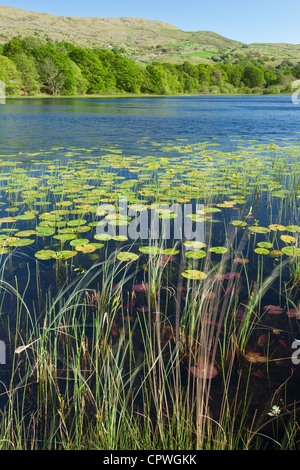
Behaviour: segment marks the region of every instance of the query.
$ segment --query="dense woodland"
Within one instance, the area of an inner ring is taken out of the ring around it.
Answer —
[[[0,46],[0,80],[5,82],[7,95],[80,95],[134,93],[138,94],[142,93],[164,95],[173,95],[185,93],[222,94],[251,94],[256,93],[271,94],[288,93],[292,91],[291,85],[293,80],[300,78],[300,65],[286,60],[275,66],[270,66],[268,58],[237,56],[231,61],[226,60],[216,63],[195,65],[186,61],[181,64],[155,63],[142,65],[127,58],[120,49],[105,49],[101,48],[87,49],[65,42],[54,42],[49,39],[43,40],[33,36],[17,37]]]

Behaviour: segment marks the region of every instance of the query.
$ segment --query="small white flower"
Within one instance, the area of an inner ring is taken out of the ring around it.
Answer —
[[[279,415],[281,411],[279,406],[275,405],[273,407],[272,405],[270,412],[267,414],[270,416],[277,416]]]

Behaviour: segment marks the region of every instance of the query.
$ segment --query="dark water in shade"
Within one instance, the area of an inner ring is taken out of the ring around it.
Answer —
[[[290,96],[285,96],[205,96],[191,97],[88,99],[7,99],[7,105],[0,105],[0,152],[23,152],[43,149],[47,150],[54,146],[68,147],[73,146],[89,148],[93,146],[118,145],[125,152],[137,152],[137,146],[141,145],[140,140],[171,143],[184,138],[190,143],[218,139],[224,148],[231,148],[235,139],[256,140],[263,142],[299,139],[300,133],[300,105],[293,104]]]

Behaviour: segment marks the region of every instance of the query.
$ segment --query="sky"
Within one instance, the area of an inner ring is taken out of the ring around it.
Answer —
[[[172,24],[185,31],[212,31],[228,38],[240,41],[249,44],[255,42],[273,42],[300,44],[300,0],[294,0],[196,0],[153,0],[149,1],[137,0],[50,0],[12,0],[0,0],[0,6],[9,6],[42,13],[49,13],[60,16],[99,17],[126,17],[144,18],[163,21]]]

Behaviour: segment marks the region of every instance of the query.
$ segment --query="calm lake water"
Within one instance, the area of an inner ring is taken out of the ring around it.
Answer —
[[[93,146],[104,146],[119,145],[124,152],[140,153],[141,139],[144,145],[149,141],[164,143],[174,143],[178,139],[185,139],[190,143],[217,139],[225,149],[233,147],[235,139],[256,140],[263,142],[286,139],[298,139],[300,132],[300,106],[294,105],[290,96],[200,96],[192,97],[93,99],[7,99],[7,104],[0,107],[0,145],[1,153],[10,153],[32,151],[42,149],[46,150],[55,146],[68,147],[73,146],[89,148]]]
[[[194,97],[75,99],[7,99],[7,104],[0,106],[0,278],[12,286],[1,291],[1,319],[0,336],[7,344],[15,336],[13,321],[22,313],[20,323],[29,329],[48,315],[48,299],[58,295],[58,319],[63,302],[59,296],[66,285],[70,289],[64,294],[68,303],[75,281],[83,279],[79,290],[88,302],[88,312],[93,316],[102,286],[98,275],[86,286],[84,276],[109,257],[118,260],[132,270],[124,282],[122,268],[118,278],[102,273],[103,279],[109,279],[107,304],[113,295],[109,290],[119,285],[122,292],[117,301],[116,326],[122,330],[125,311],[131,322],[149,307],[142,282],[151,285],[149,241],[120,238],[120,228],[134,221],[137,213],[147,211],[153,202],[170,204],[175,201],[180,207],[191,200],[194,208],[199,203],[201,208],[190,221],[205,225],[204,244],[185,245],[183,238],[174,249],[174,237],[169,237],[164,248],[157,247],[163,272],[160,310],[176,330],[188,335],[189,306],[206,294],[204,290],[190,300],[189,281],[212,289],[204,300],[221,303],[213,307],[207,303],[207,314],[218,313],[224,304],[238,329],[250,311],[251,322],[259,324],[251,333],[247,360],[254,368],[254,405],[261,406],[291,378],[293,365],[290,359],[292,342],[299,333],[299,235],[300,162],[299,149],[300,127],[300,106],[294,105],[290,96],[200,96]],[[122,193],[133,206],[144,206],[133,215],[112,221],[104,210],[102,222],[119,229],[118,235],[99,239],[99,204],[114,203]],[[299,382],[290,386],[290,402],[299,400]],[[259,287],[275,270],[276,275],[266,292]],[[221,325],[224,320],[216,317],[210,324]],[[152,304],[149,308],[149,322],[154,321]],[[167,219],[166,213],[160,212],[160,225]],[[16,298],[14,289],[18,289],[24,305]],[[176,221],[176,214],[171,211],[169,220]],[[221,378],[216,387],[216,394],[220,391]],[[174,319],[178,306],[181,317]],[[94,300],[87,295],[93,288]],[[12,343],[10,358],[15,356]],[[273,359],[269,367],[267,355]],[[268,366],[271,371],[270,387]]]

